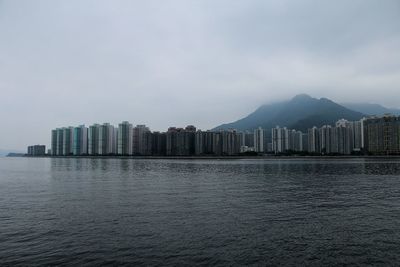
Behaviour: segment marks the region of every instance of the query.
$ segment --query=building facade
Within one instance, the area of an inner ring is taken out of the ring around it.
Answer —
[[[380,155],[396,155],[400,154],[400,117],[390,115],[386,115],[382,117],[374,117],[368,118],[363,121],[364,131],[364,141],[366,150],[371,154]]]
[[[112,125],[108,123],[105,123],[100,126],[99,125],[98,140],[98,144],[97,142],[98,150],[98,155],[112,155],[116,154],[116,133],[117,133]]]
[[[89,125],[88,136],[88,154],[91,155],[99,155],[99,150],[98,152],[99,147],[98,145],[99,141],[99,137],[100,125],[98,124],[94,124],[90,126]]]
[[[264,131],[260,126],[258,129],[254,130],[254,148],[255,152],[262,153],[264,153]]]
[[[27,151],[27,155],[30,156],[45,156],[46,154],[46,146],[44,145],[34,145],[32,146],[28,146]]]
[[[128,121],[124,121],[118,125],[118,131],[117,150],[117,154],[120,155],[124,156],[128,156],[133,154],[133,126]]]
[[[88,153],[88,128],[83,125],[77,127],[75,127],[73,131],[73,147],[72,151],[73,155],[79,156],[80,155],[87,155]]]

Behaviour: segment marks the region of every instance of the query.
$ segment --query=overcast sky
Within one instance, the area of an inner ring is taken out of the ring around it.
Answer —
[[[0,0],[0,149],[25,149],[26,145],[38,143],[50,145],[50,129],[63,126],[109,122],[115,124],[126,119],[135,124],[146,124],[153,130],[166,130],[168,126],[184,126],[191,123],[204,130],[243,117],[262,104],[290,98],[299,93],[307,93],[315,97],[327,97],[338,102],[371,102],[400,108],[400,0],[383,0],[288,1],[246,0],[118,1],[114,0],[104,1],[67,0],[63,1]]]

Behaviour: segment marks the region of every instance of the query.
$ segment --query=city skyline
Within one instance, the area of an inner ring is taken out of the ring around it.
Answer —
[[[141,124],[145,122],[154,130],[166,129],[170,124],[183,125],[194,123],[204,129],[210,129],[221,123],[231,121],[251,112],[261,105],[286,99],[300,93],[333,99],[338,102],[368,102],[399,108],[398,97],[400,70],[399,61],[400,31],[398,24],[400,5],[399,1],[339,1],[322,3],[318,1],[243,1],[233,3],[229,1],[101,1],[4,1],[0,2],[0,33],[2,37],[0,44],[0,119],[3,129],[0,135],[0,148],[23,150],[30,143],[46,143],[46,129],[58,125],[75,125],[82,121],[96,121],[101,118],[113,124],[125,119]],[[21,134],[27,126],[30,130],[29,137]],[[38,122],[45,127],[37,127]]]
[[[61,126],[56,129],[67,129],[82,128],[81,131],[87,131],[90,135],[90,126],[103,126],[107,125],[113,127],[117,124],[116,130],[118,129],[118,125],[121,125],[121,122],[114,123],[106,122],[98,122],[86,124],[86,123],[79,122],[77,123],[71,124],[68,126]],[[8,152],[16,152],[20,153],[25,151],[27,146],[34,144],[41,144],[47,147],[51,147],[51,141],[40,142],[36,142],[34,141],[30,143],[27,142],[26,146],[22,148],[18,149],[12,149]],[[122,124],[127,123],[131,126],[131,130],[137,127],[146,127],[147,130],[150,131],[150,127],[146,126],[146,124],[134,124],[129,121],[122,121]],[[151,132],[167,132],[166,129],[155,129]],[[71,140],[77,134],[71,131]],[[235,128],[229,128],[229,130],[234,130],[240,132],[244,132]],[[255,151],[261,152],[261,149],[256,149],[257,145],[254,145]],[[254,130],[260,129],[267,130],[258,126]],[[365,115],[365,117],[373,117],[376,115]],[[289,126],[284,124],[282,125],[285,129]],[[211,129],[203,129],[205,131],[214,131]],[[167,129],[176,127],[169,125]],[[117,147],[115,144],[115,149],[117,152]],[[266,148],[266,144],[262,145]],[[119,134],[116,131],[115,135]],[[73,149],[71,144],[71,151]],[[79,125],[77,126],[71,126],[73,125]],[[202,129],[198,128],[199,130],[203,130]],[[186,125],[191,125],[190,123]],[[330,124],[325,124],[328,126]],[[136,125],[136,127],[132,126]],[[346,120],[345,118],[342,119]],[[279,125],[276,126],[279,127]],[[392,114],[395,115],[397,114]]]
[[[345,119],[339,119],[333,126],[327,124],[320,127],[313,127],[304,132],[284,127],[277,126],[271,129],[259,127],[251,131],[240,131],[233,129],[203,131],[190,124],[184,128],[170,127],[165,132],[152,131],[145,125],[133,125],[127,121],[123,121],[116,127],[107,123],[84,126],[55,128],[51,132],[51,147],[46,155],[53,156],[204,156],[236,156],[248,152],[257,154],[298,155],[400,155],[400,116],[385,115],[380,117],[376,116],[365,117],[358,121],[349,121]],[[28,146],[28,155],[35,155],[43,147],[40,156],[44,156],[44,146]]]

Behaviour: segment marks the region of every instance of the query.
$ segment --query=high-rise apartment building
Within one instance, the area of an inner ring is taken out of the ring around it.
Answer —
[[[359,120],[361,121],[355,121],[351,122],[350,126],[352,131],[352,135],[353,151],[362,151],[364,147],[363,146],[363,120]]]
[[[239,153],[240,153],[240,137],[235,130],[229,130],[227,131],[222,131],[220,132],[221,140],[221,147],[222,145],[221,151],[222,155],[226,155],[228,156],[235,155]]]
[[[98,154],[101,155],[109,155],[116,154],[116,133],[114,127],[108,123],[104,123],[99,127],[98,142]]]
[[[200,130],[198,130],[195,134],[195,155],[201,155],[205,154],[205,133]]]
[[[88,154],[88,128],[83,125],[76,127],[73,130],[73,146],[72,151],[73,155],[79,156],[80,155],[84,155]]]
[[[98,145],[99,141],[99,137],[100,125],[98,124],[94,124],[90,126],[89,125],[88,136],[88,154],[91,155],[99,155],[99,150],[98,152],[99,147]]]
[[[254,130],[254,146],[255,152],[262,153],[264,152],[264,131],[260,126],[258,129]]]
[[[390,115],[386,115],[381,118],[375,117],[368,118],[363,121],[364,127],[364,139],[365,147],[368,152],[372,154],[383,155],[387,155],[400,154],[400,117]]]
[[[292,150],[299,152],[303,151],[303,133],[300,131],[293,130],[292,132],[293,140],[293,146]]]
[[[57,142],[56,149],[56,155],[60,156],[63,155],[63,149],[64,139],[64,135],[63,137],[64,132],[63,128],[58,128],[56,129],[57,133],[57,139],[56,144]]]
[[[117,150],[117,154],[120,155],[126,156],[134,154],[133,153],[133,126],[128,121],[124,121],[118,125],[118,131]]]
[[[279,153],[283,153],[284,152],[284,148],[283,143],[284,145],[283,129],[278,126],[276,126],[276,127],[272,129],[272,134],[271,132],[272,140],[272,151],[277,154]]]
[[[313,128],[308,130],[308,152],[313,153],[320,153],[320,142],[319,131],[317,127],[313,127]]]
[[[333,151],[333,146],[334,146],[332,142],[333,132],[332,127],[329,125],[323,125],[319,130],[320,149],[320,153],[323,154],[331,154]]]
[[[53,129],[51,132],[51,154],[52,156],[56,156],[57,154],[57,129]]]
[[[63,136],[62,155],[66,156],[68,155],[72,155],[73,141],[73,127],[66,127],[64,128],[63,129]]]
[[[245,141],[244,145],[250,147],[254,147],[255,143],[254,145],[254,132],[244,131],[245,135],[244,139]]]
[[[144,125],[137,125],[137,126],[133,128],[133,148],[132,148],[134,156],[135,155],[145,155],[146,153],[145,137],[145,133],[150,132],[150,129]]]
[[[159,156],[165,156],[166,154],[166,133],[157,132],[153,132],[152,135],[152,155]]]

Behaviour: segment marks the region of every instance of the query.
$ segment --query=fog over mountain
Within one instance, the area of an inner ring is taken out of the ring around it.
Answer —
[[[337,120],[344,118],[350,120],[360,120],[364,115],[364,114],[348,109],[326,98],[317,99],[305,94],[301,94],[288,101],[281,102],[267,105],[263,105],[246,117],[235,122],[221,125],[215,128],[215,130],[222,129],[255,130],[257,127],[261,127],[265,129],[270,129],[276,126],[286,127],[304,131],[315,126],[320,127],[327,124],[330,125],[334,125]]]
[[[63,126],[109,122],[115,125],[126,119],[135,124],[146,124],[153,130],[165,130],[170,126],[184,126],[190,123],[202,129],[209,129],[226,122],[231,122],[244,117],[262,105],[285,101],[300,93],[305,93],[317,98],[325,97],[339,103],[376,103],[389,107],[399,108],[400,72],[400,2],[396,0],[379,1],[375,0],[333,1],[306,0],[296,1],[251,0],[247,1],[182,0],[160,1],[47,0],[29,1],[0,0],[0,123],[0,148],[23,150],[30,144],[50,144],[50,129]]]

